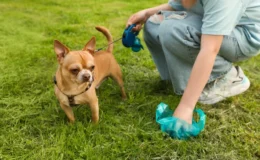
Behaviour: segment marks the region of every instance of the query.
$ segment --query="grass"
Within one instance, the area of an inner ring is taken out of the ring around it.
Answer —
[[[250,78],[252,85],[246,93],[229,99],[216,105],[198,105],[207,113],[207,122],[205,130],[197,137],[186,141],[175,140],[162,133],[155,121],[155,114],[156,106],[161,102],[168,103],[173,110],[181,98],[173,94],[171,86],[161,87],[159,75],[146,47],[142,52],[134,53],[123,47],[119,42],[115,44],[114,54],[122,69],[128,97],[127,101],[121,101],[120,92],[112,80],[106,81],[101,87],[98,94],[100,103],[100,122],[97,126],[90,123],[90,112],[88,106],[81,106],[74,109],[76,123],[72,125],[68,124],[65,114],[59,106],[53,91],[52,77],[57,67],[57,63],[53,48],[53,40],[57,39],[73,49],[81,49],[92,36],[97,36],[97,47],[105,46],[106,41],[102,34],[93,29],[97,25],[102,25],[108,27],[115,39],[121,37],[126,21],[131,14],[141,9],[157,5],[165,2],[165,0],[156,0],[149,2],[130,0],[126,1],[114,0],[73,0],[64,1],[60,0],[1,0],[0,5],[0,114],[0,159],[6,160],[41,159],[94,159],[212,159],[231,160],[260,159],[260,153],[260,79],[259,75],[260,67],[260,56],[239,64]]]

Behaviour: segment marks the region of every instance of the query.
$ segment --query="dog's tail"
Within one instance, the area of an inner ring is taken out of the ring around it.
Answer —
[[[112,44],[113,40],[112,36],[108,29],[102,26],[97,26],[95,27],[96,29],[97,30],[103,33],[106,37],[108,41],[108,46],[107,51],[111,53],[112,53],[113,49],[113,42]]]

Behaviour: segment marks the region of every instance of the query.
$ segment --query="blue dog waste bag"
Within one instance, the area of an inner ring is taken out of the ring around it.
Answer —
[[[200,109],[196,109],[195,111],[199,116],[199,120],[197,123],[193,118],[192,123],[193,124],[189,124],[185,121],[180,119],[173,116],[173,111],[170,109],[169,108],[167,104],[161,103],[157,106],[156,115],[156,122],[159,124],[162,131],[167,133],[168,134],[173,138],[182,139],[186,139],[190,137],[194,137],[198,135],[204,128],[206,121],[206,116],[202,110]]]

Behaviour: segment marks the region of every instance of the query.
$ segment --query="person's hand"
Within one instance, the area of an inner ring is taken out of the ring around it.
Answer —
[[[136,25],[133,29],[133,31],[140,31],[142,28],[142,26],[146,21],[148,19],[147,10],[142,10],[136,13],[131,16],[130,17],[127,22],[126,27],[127,27],[133,24],[137,24]]]
[[[204,129],[206,121],[206,116],[202,110],[201,109],[197,109],[193,112],[195,113],[199,116],[199,120],[197,121],[193,121],[193,124],[192,121],[193,109],[194,107],[187,104],[180,103],[176,109],[174,114],[168,105],[162,102],[157,106],[156,113],[156,122],[160,125],[160,129],[168,134],[173,138],[184,139],[186,139],[190,137],[194,137],[196,136]]]
[[[190,107],[183,105],[178,105],[178,106],[175,110],[173,116],[175,117],[183,120],[190,124],[192,124],[193,109],[190,108]]]

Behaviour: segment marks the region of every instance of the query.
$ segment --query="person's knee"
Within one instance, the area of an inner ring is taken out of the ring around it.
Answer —
[[[158,33],[157,31],[159,26],[148,21],[147,21],[144,26],[143,30],[143,34],[145,43],[153,42],[158,40]]]
[[[150,38],[147,38],[151,36],[151,30],[148,23],[146,22],[144,26],[143,31],[144,40],[145,42]]]
[[[186,28],[184,24],[178,23],[178,21],[177,20],[173,22],[171,21],[165,20],[160,24],[159,31],[158,30],[159,34],[160,42],[164,45],[175,45],[181,41],[183,41],[185,29]]]
[[[170,45],[171,46],[179,46],[177,47],[184,46],[188,46],[194,48],[198,48],[200,45],[200,39],[201,33],[193,27],[190,26],[180,20],[168,21],[166,20],[162,22],[159,28],[159,36],[161,44],[166,46]]]

